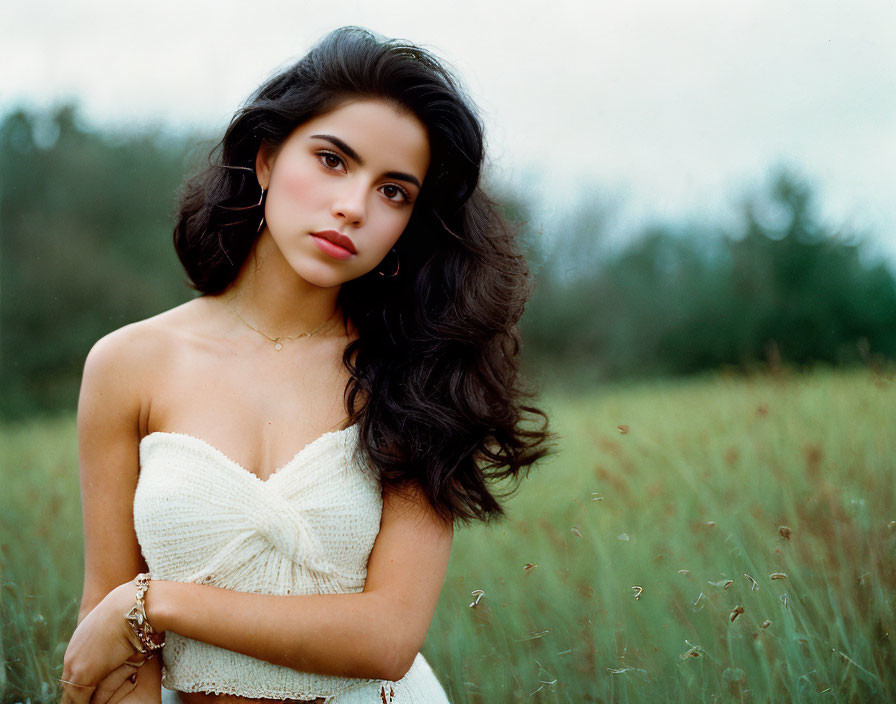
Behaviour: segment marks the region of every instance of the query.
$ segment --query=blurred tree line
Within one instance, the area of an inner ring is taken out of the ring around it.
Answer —
[[[773,174],[766,191],[743,202],[739,227],[727,230],[711,223],[648,226],[622,248],[608,245],[609,212],[588,195],[560,227],[564,238],[546,232],[531,240],[538,286],[522,323],[529,355],[573,380],[680,374],[731,366],[742,369],[785,363],[793,365],[879,363],[896,357],[896,280],[885,262],[869,260],[864,242],[854,233],[839,231],[822,223],[810,188],[796,175],[783,169]],[[525,210],[518,205],[514,212],[525,217]]]
[[[538,286],[522,322],[526,363],[544,375],[591,381],[622,377],[689,373],[731,365],[742,368],[770,362],[847,364],[896,357],[896,281],[884,262],[869,261],[857,237],[829,227],[819,219],[811,190],[798,176],[781,172],[765,191],[744,204],[741,227],[729,232],[712,223],[650,226],[616,246],[610,244],[611,220],[593,193],[585,193],[572,214],[545,231],[537,228],[537,205],[507,191],[498,199],[525,231]],[[0,406],[0,419],[74,408],[83,361],[92,343],[108,331],[175,306],[193,296],[175,255],[170,237],[177,187],[212,147],[199,135],[173,135],[158,131],[103,132],[81,124],[73,106],[44,111],[13,110],[0,121]]]
[[[0,386],[0,417],[14,417],[75,407],[84,358],[93,343],[107,332],[181,303],[191,297],[170,240],[175,193],[187,167],[185,159],[193,142],[188,136],[173,137],[160,132],[106,134],[81,125],[75,108],[67,106],[44,112],[10,111],[0,123]]]

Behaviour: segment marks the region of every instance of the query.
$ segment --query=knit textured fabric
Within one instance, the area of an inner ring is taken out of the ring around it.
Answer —
[[[153,432],[141,439],[139,451],[140,471],[134,499],[135,532],[153,579],[206,584],[243,592],[284,595],[353,593],[364,590],[368,558],[379,530],[383,501],[378,479],[360,457],[356,425],[323,435],[312,442],[264,481],[203,440],[181,433]],[[167,689],[277,699],[314,699],[320,697],[333,704],[351,704],[374,701],[403,704],[448,703],[446,695],[422,655],[418,654],[409,672],[396,683],[301,672],[168,632],[163,653],[162,683]]]

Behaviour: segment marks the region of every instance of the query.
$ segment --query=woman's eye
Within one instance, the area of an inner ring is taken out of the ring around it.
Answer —
[[[386,197],[391,200],[399,200],[405,202],[410,202],[410,198],[407,192],[403,189],[393,184],[384,185],[381,190]]]
[[[320,152],[316,155],[326,167],[332,169],[339,169],[343,164],[343,160],[336,154],[329,152]]]

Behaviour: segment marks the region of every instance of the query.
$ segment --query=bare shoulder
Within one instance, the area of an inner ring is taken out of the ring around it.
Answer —
[[[137,369],[151,367],[162,361],[161,357],[172,351],[172,345],[189,334],[193,326],[202,319],[204,303],[198,298],[146,319],[128,324],[107,334],[94,343],[87,357],[85,370],[98,367],[105,371],[133,371]]]
[[[79,409],[97,402],[120,409],[122,413],[134,413],[147,403],[149,391],[160,371],[169,366],[172,355],[176,355],[188,338],[192,327],[202,318],[203,301],[195,299],[174,308],[149,318],[126,325],[103,336],[91,347],[84,364]]]

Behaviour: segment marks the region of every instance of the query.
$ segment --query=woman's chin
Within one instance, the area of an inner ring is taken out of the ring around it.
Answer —
[[[320,267],[308,267],[296,268],[296,272],[300,278],[310,285],[318,288],[327,289],[339,288],[345,283],[356,277],[348,272],[335,270],[333,267],[322,266]]]

